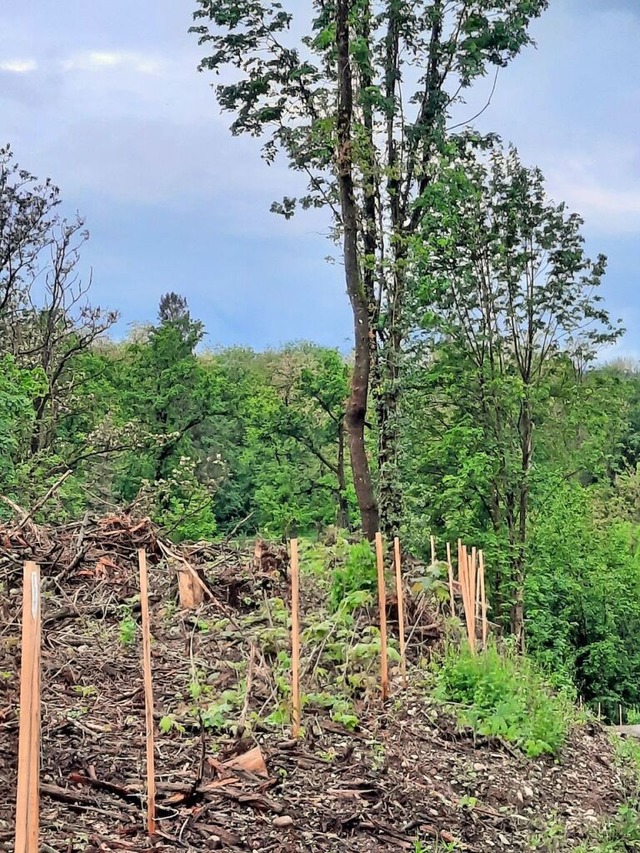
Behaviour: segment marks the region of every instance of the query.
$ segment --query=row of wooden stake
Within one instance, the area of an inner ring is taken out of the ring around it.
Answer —
[[[19,750],[15,845],[15,853],[37,853],[39,838],[40,683],[41,614],[40,603],[40,570],[34,562],[26,562],[24,569]],[[452,611],[455,615],[455,590],[461,593],[470,647],[476,651],[476,620],[481,617],[483,645],[487,642],[487,611],[484,558],[482,552],[472,548],[470,552],[458,541],[458,581],[454,577],[450,547],[447,543],[447,560]],[[144,683],[145,705],[147,791],[147,825],[149,834],[154,835],[156,826],[155,803],[155,760],[153,714],[154,709],[151,661],[150,619],[148,597],[148,573],[145,549],[139,549],[138,554],[140,581],[142,636],[142,664]],[[301,726],[300,660],[299,558],[297,538],[290,541],[291,559],[292,735],[298,738]],[[380,628],[381,698],[386,701],[389,693],[386,610],[386,589],[383,540],[378,532],[375,538]],[[401,683],[407,686],[404,596],[400,543],[396,536],[393,549],[398,615]],[[435,563],[435,542],[431,537],[432,563]]]
[[[470,550],[458,539],[458,580],[455,579],[450,544],[446,545],[450,600],[452,615],[456,615],[455,594],[458,590],[461,595],[468,639],[471,650],[475,653],[477,646],[477,622],[481,621],[483,648],[486,648],[488,635],[487,602],[485,580],[485,565],[483,552],[474,547]],[[301,722],[300,658],[299,581],[299,559],[297,538],[290,541],[291,567],[291,629],[292,669],[291,683],[292,693],[292,732],[295,738],[299,734]],[[383,701],[387,699],[389,692],[386,610],[386,589],[383,540],[380,532],[375,537],[379,614],[381,671],[380,676],[381,694]],[[399,537],[394,537],[394,562],[399,631],[399,647],[401,680],[403,687],[407,687],[405,632],[404,592]],[[436,563],[435,538],[431,536],[431,565]]]

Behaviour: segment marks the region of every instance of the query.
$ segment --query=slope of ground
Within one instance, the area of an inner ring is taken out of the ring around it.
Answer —
[[[352,851],[421,850],[518,851],[560,836],[574,846],[623,801],[624,785],[605,732],[595,723],[576,727],[559,760],[528,760],[504,742],[476,738],[471,731],[458,731],[453,720],[423,694],[420,672],[440,635],[438,613],[410,606],[411,687],[403,690],[394,671],[391,698],[383,708],[375,690],[377,658],[370,612],[342,622],[315,616],[323,591],[312,573],[303,577],[305,640],[302,665],[306,701],[303,738],[293,742],[288,732],[287,561],[285,551],[266,550],[256,566],[254,554],[220,546],[169,547],[148,523],[115,517],[51,531],[29,523],[1,532],[0,665],[0,849],[12,849],[17,756],[20,643],[20,578],[23,559],[37,559],[43,571],[42,788],[41,816],[43,851],[158,850]],[[140,667],[136,549],[146,547],[151,563],[154,686],[157,723],[158,835],[150,842],[144,831],[144,700]],[[197,613],[180,612],[176,603],[176,569],[186,562],[197,568],[211,592]]]

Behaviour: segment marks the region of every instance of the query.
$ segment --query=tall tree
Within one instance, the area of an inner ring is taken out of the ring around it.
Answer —
[[[60,193],[50,180],[41,181],[17,165],[9,148],[0,149],[0,354],[10,354],[18,366],[26,370],[40,371],[45,381],[40,384],[40,393],[33,398],[34,415],[28,453],[34,458],[50,451],[61,423],[70,415],[70,400],[80,397],[79,376],[73,366],[117,320],[117,313],[92,306],[87,299],[92,277],[83,280],[79,272],[81,247],[89,237],[81,217],[68,220],[59,214]]]
[[[291,167],[307,176],[308,190],[300,199],[286,197],[272,208],[290,217],[298,205],[329,208],[342,247],[346,286],[353,313],[355,357],[346,416],[353,476],[364,532],[372,537],[378,526],[378,509],[365,447],[365,430],[369,389],[373,391],[378,431],[378,492],[384,528],[393,533],[400,521],[401,499],[397,476],[397,454],[400,351],[407,331],[403,325],[408,244],[421,219],[414,203],[427,187],[430,161],[443,142],[447,117],[463,91],[492,67],[505,66],[529,41],[528,24],[546,8],[548,0],[425,0],[417,4],[399,0],[386,0],[375,6],[368,0],[314,1],[311,25],[304,28],[278,0],[199,0],[193,30],[211,51],[199,68],[223,73],[225,80],[216,87],[219,105],[236,116],[231,126],[233,134],[248,133],[265,139],[264,154],[269,162],[282,152]]]
[[[417,345],[428,349],[432,363],[429,370],[441,397],[443,418],[476,439],[484,454],[483,475],[486,502],[495,531],[506,529],[509,558],[509,577],[505,579],[511,604],[511,629],[521,645],[524,637],[524,589],[531,482],[535,452],[535,424],[548,415],[553,386],[569,363],[577,377],[595,357],[599,347],[614,341],[622,331],[611,322],[598,290],[607,263],[601,254],[594,263],[585,255],[580,217],[548,199],[541,171],[525,167],[512,147],[505,154],[497,145],[479,156],[473,143],[455,146],[423,198],[422,240],[415,247],[421,271],[414,307],[427,340]]]

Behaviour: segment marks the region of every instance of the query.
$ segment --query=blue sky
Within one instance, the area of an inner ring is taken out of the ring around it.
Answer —
[[[0,9],[0,143],[10,142],[21,165],[41,176],[50,175],[61,188],[68,211],[79,210],[86,218],[92,237],[83,254],[83,263],[94,268],[93,301],[122,311],[121,332],[130,324],[153,320],[160,294],[173,289],[187,296],[194,315],[206,321],[209,346],[242,344],[260,348],[302,338],[349,349],[351,332],[350,316],[340,267],[324,260],[333,251],[322,216],[301,214],[289,223],[269,213],[270,202],[293,189],[293,178],[284,166],[268,167],[259,159],[256,141],[230,137],[227,117],[219,115],[208,77],[195,71],[201,52],[189,30],[193,0],[112,0],[108,3],[89,3],[85,0],[3,0]],[[533,27],[538,49],[529,49],[499,76],[496,93],[480,124],[517,144],[525,161],[543,167],[552,195],[585,215],[589,249],[608,253],[610,264],[603,291],[612,314],[623,318],[628,332],[617,353],[639,357],[640,293],[636,281],[640,263],[640,4],[637,0],[551,0],[549,12]],[[468,110],[483,102],[491,81],[485,81]]]

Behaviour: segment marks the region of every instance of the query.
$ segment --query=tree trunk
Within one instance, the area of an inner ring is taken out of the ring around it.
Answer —
[[[352,123],[353,105],[353,89],[349,50],[349,0],[338,0],[336,8],[336,43],[338,62],[339,98],[337,122],[337,164],[343,234],[343,250],[346,286],[353,313],[355,354],[350,393],[345,418],[349,439],[350,455],[355,489],[361,516],[362,529],[367,538],[373,539],[378,529],[378,510],[374,495],[364,435],[368,396],[370,368],[370,329],[368,305],[360,274],[357,239],[358,219],[353,179]]]
[[[533,424],[530,400],[526,399],[521,404],[519,423],[521,454],[520,479],[518,501],[518,520],[516,553],[514,563],[514,591],[511,615],[511,629],[516,641],[516,646],[522,654],[525,649],[524,592],[526,569],[526,551],[529,493],[529,476],[531,465],[533,441]]]
[[[380,380],[374,391],[378,432],[378,494],[381,520],[384,533],[389,539],[398,535],[403,515],[403,504],[399,465],[399,432],[398,425],[400,394],[400,358],[403,334],[398,320],[387,325],[386,336],[379,353]],[[395,306],[401,309],[401,294],[396,293]]]
[[[349,517],[347,493],[347,486],[345,468],[345,447],[344,424],[341,419],[338,426],[338,448],[337,469],[338,491],[338,503],[337,526],[341,529],[348,529],[349,525]]]

